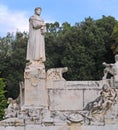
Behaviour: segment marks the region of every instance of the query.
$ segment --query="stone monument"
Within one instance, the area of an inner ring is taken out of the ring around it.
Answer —
[[[5,113],[4,120],[0,122],[0,130],[96,130],[118,130],[118,104],[117,94],[118,92],[117,87],[118,77],[117,79],[118,73],[118,65],[117,61],[118,59],[118,55],[115,56],[117,63],[111,64],[102,63],[107,67],[104,70],[104,75],[102,80],[96,81],[66,81],[63,77],[63,73],[68,71],[68,67],[58,68],[50,68],[46,73],[45,66],[45,60],[46,62],[45,53],[45,40],[44,40],[46,29],[44,21],[39,17],[42,9],[40,7],[36,7],[34,15],[30,17],[29,22],[29,37],[27,49],[27,55],[26,59],[30,61],[26,65],[24,73],[24,81],[20,83],[20,94],[19,99],[15,100],[11,98],[8,99],[8,104],[9,102],[8,108],[5,109]],[[110,79],[107,79],[107,74],[110,73],[113,75]]]

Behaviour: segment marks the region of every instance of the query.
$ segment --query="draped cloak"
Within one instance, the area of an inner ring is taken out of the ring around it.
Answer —
[[[44,34],[46,31],[46,30],[45,26],[41,26],[42,24],[44,25],[44,21],[37,15],[34,14],[34,15],[30,17],[29,22],[29,38],[27,48],[27,53],[26,60],[33,61],[40,61],[44,62],[46,60],[45,55],[45,47]]]

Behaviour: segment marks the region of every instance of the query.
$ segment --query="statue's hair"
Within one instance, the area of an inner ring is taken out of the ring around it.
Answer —
[[[37,7],[33,10],[35,11],[39,9],[42,10],[42,8],[41,7]]]

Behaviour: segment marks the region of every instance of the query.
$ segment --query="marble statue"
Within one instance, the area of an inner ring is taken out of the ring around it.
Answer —
[[[66,67],[62,67],[64,68],[52,68],[47,71],[47,80],[65,80],[63,77],[62,73],[63,75],[63,73],[68,71],[68,68]]]
[[[41,9],[42,10],[40,7],[36,7],[38,8],[35,8],[35,13],[34,15],[30,17],[29,22],[29,37],[27,49],[27,54],[26,59],[30,61],[30,63],[39,62],[43,63],[43,61],[44,63],[46,59],[45,56],[45,46],[44,35],[46,31],[46,27],[44,21],[39,17],[41,13]]]
[[[104,69],[104,75],[102,79],[106,79],[109,72],[112,76],[113,75],[115,81],[118,82],[118,55],[115,55],[115,63],[108,64],[104,62],[103,61],[103,65],[107,68]]]
[[[98,97],[93,101],[88,103],[84,109],[84,110],[88,110],[89,111],[88,116],[89,118],[90,116],[92,120],[98,119],[101,120],[101,117],[105,117],[104,116],[107,112],[107,111],[111,109],[112,106],[116,103],[117,97],[117,93],[115,89],[116,88],[113,88],[106,84],[104,84],[102,88],[102,90],[99,97]]]
[[[18,112],[20,108],[16,100],[11,99],[13,98],[8,98],[7,104],[8,103],[9,104],[7,109],[5,109],[5,117],[3,118],[16,117],[17,117]]]

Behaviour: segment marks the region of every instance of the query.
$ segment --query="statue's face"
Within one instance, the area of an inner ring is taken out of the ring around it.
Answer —
[[[38,15],[42,14],[41,13],[41,9],[37,9],[36,11],[35,9],[35,13]]]

